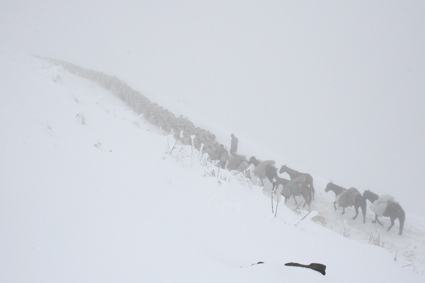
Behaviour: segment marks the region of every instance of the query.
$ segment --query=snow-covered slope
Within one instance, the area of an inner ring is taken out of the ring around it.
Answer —
[[[0,46],[0,91],[1,95],[0,148],[0,282],[265,282],[308,282],[423,282],[423,258],[413,248],[423,248],[423,243],[418,234],[424,232],[423,219],[408,220],[404,236],[397,236],[397,226],[386,236],[397,245],[405,242],[407,246],[399,247],[398,261],[394,262],[395,254],[367,243],[366,238],[356,231],[362,226],[348,220],[350,225],[356,225],[351,234],[357,241],[346,238],[303,217],[307,212],[293,213],[291,203],[280,205],[278,216],[274,218],[270,210],[270,201],[257,186],[244,185],[236,178],[226,181],[211,177],[204,177],[207,168],[198,163],[199,155],[182,150],[173,155],[169,154],[170,137],[161,135],[110,93],[92,82],[79,78],[48,62]],[[332,197],[319,192],[311,216],[319,211],[335,228],[342,219],[330,209]],[[317,262],[327,265],[327,276],[308,269],[285,267],[284,263],[292,261],[306,264]],[[416,265],[416,270],[405,266],[409,259]],[[400,251],[410,251],[412,259]],[[316,175],[320,187],[324,181]],[[261,260],[264,264],[250,266]]]
[[[318,173],[342,186],[374,191],[379,194],[391,194],[412,212],[425,217],[424,195],[420,186],[425,170],[424,124],[425,100],[425,1],[370,2],[348,1],[343,3],[332,1],[324,3],[292,1],[179,1],[82,1],[76,0],[58,1],[0,1],[0,42],[14,45],[32,54],[65,60],[78,65],[117,76],[165,107],[211,129],[227,146],[232,132],[238,137],[241,152],[256,151],[259,159],[272,159],[303,172]]]

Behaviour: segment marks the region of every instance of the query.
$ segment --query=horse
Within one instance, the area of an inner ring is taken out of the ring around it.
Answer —
[[[299,206],[298,205],[298,203],[296,199],[296,196],[301,196],[304,198],[305,202],[303,206],[303,208],[306,204],[308,205],[308,209],[311,210],[312,192],[312,191],[308,184],[306,183],[300,183],[302,187],[298,187],[298,191],[293,192],[291,189],[291,194],[293,197],[295,201],[295,205]],[[290,196],[288,198],[285,195],[285,203]]]
[[[312,193],[311,189],[306,182],[302,182],[290,184],[287,184],[291,182],[291,181],[280,177],[276,175],[275,179],[273,183],[273,192],[277,189],[279,185],[283,186],[281,193],[281,194],[285,199],[285,203],[292,195],[293,197],[296,205],[298,205],[298,203],[296,199],[296,196],[301,196],[304,198],[305,202],[303,206],[308,205],[310,211],[310,207],[312,198]],[[296,187],[296,190],[291,190],[294,185],[299,187]],[[291,188],[288,188],[284,186],[291,186]],[[298,186],[298,184],[301,184],[301,187]]]
[[[315,195],[315,190],[313,184],[313,179],[311,175],[307,173],[302,173],[297,171],[290,168],[285,165],[282,165],[279,171],[280,175],[281,174],[285,172],[289,175],[291,180],[292,180],[300,176],[301,175],[305,175],[307,184],[310,186],[312,193],[313,200]]]
[[[248,162],[249,164],[253,164],[256,168],[260,163],[260,161],[258,159],[257,160],[255,156],[251,156],[251,157]]]
[[[273,184],[275,178],[278,177],[277,173],[277,169],[274,165],[275,162],[271,160],[261,161],[258,160],[253,156],[249,159],[248,164],[252,164],[256,167],[253,171],[253,172],[256,176],[260,178],[263,187],[264,185],[263,179],[267,178],[270,182],[271,183]]]
[[[271,165],[266,165],[265,168],[265,174],[268,180],[273,184],[276,178],[278,178],[277,172],[277,168],[275,166]]]
[[[405,219],[405,213],[400,204],[396,202],[390,201],[388,201],[388,205],[384,213],[383,212],[383,216],[390,217],[391,223],[391,224],[387,229],[388,232],[394,225],[395,220],[399,218],[399,235],[402,235]],[[378,195],[368,190],[364,191],[363,196],[366,200],[368,200],[372,203],[373,203],[379,198]],[[375,223],[378,222],[379,224],[383,225],[379,220],[377,215],[375,212],[375,220],[371,222]]]
[[[359,213],[359,207],[361,207],[363,215],[363,223],[365,223],[366,209],[366,200],[363,196],[357,189],[353,188],[349,189],[355,194],[354,201],[353,199],[353,204],[355,208],[356,213],[354,217],[353,216],[353,220],[356,219]],[[339,200],[342,195],[348,191],[344,188],[340,186],[336,185],[331,182],[329,183],[328,183],[325,189],[325,193],[332,190],[335,194],[336,198],[336,200],[334,203],[334,209],[337,210],[336,206],[337,200]],[[345,205],[340,205],[344,208],[342,214],[346,213],[345,212],[345,207],[348,206],[352,206],[349,204]]]
[[[273,191],[280,185],[285,186],[289,181],[289,180],[282,178],[280,178],[276,173],[275,181],[274,179],[273,186]]]
[[[228,163],[227,168],[229,171],[236,170],[238,170],[239,167],[242,162],[247,161],[247,158],[246,160],[245,156],[234,154],[230,159]]]

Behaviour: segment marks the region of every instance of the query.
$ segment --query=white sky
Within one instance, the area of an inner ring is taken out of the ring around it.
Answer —
[[[326,2],[306,1],[126,1],[0,1],[0,42],[7,42],[32,53],[66,60],[76,64],[113,74],[141,89],[150,90],[150,98],[162,101],[172,110],[185,112],[195,123],[204,121],[201,116],[214,117],[215,123],[229,127],[229,133],[216,133],[230,140],[230,131],[240,137],[240,150],[249,155],[255,154],[260,158],[271,158],[301,171],[324,174],[343,187],[357,187],[361,192],[367,189],[380,193],[392,193],[406,209],[425,215],[422,181],[425,165],[424,131],[425,86],[425,1]],[[253,140],[265,148],[251,153],[247,140]]]

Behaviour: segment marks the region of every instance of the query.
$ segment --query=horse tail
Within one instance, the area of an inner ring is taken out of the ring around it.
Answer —
[[[310,209],[310,207],[312,200],[312,189],[305,183],[304,183],[302,188],[301,189],[301,193],[303,196]]]
[[[306,189],[307,194],[306,192],[307,199],[305,200],[309,203],[307,204],[310,204],[312,200],[312,190],[307,184]]]

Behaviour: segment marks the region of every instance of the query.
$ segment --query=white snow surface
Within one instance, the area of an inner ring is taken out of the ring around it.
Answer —
[[[333,210],[333,194],[322,192],[328,179],[313,173],[317,194],[310,214],[304,219],[306,210],[296,210],[292,199],[280,207],[276,218],[271,212],[270,199],[259,186],[246,184],[234,176],[229,180],[206,176],[212,169],[201,164],[198,153],[191,154],[190,148],[184,147],[169,154],[173,140],[150,125],[109,92],[96,84],[68,73],[63,68],[0,44],[0,51],[0,161],[0,282],[349,282],[423,282],[425,265],[424,238],[425,220],[406,209],[407,219],[403,235],[398,236],[398,220],[390,233],[371,222],[374,216],[369,209],[365,225],[360,218],[352,221],[353,209],[348,208],[345,216]],[[328,267],[326,276],[309,269],[283,266],[286,262],[323,263]],[[379,228],[384,248],[367,243],[371,233],[378,235]],[[315,215],[321,215],[326,221],[325,227],[310,220]],[[350,238],[342,236],[340,230],[345,227]],[[390,220],[381,218],[386,227]],[[251,265],[260,261],[265,264]]]

